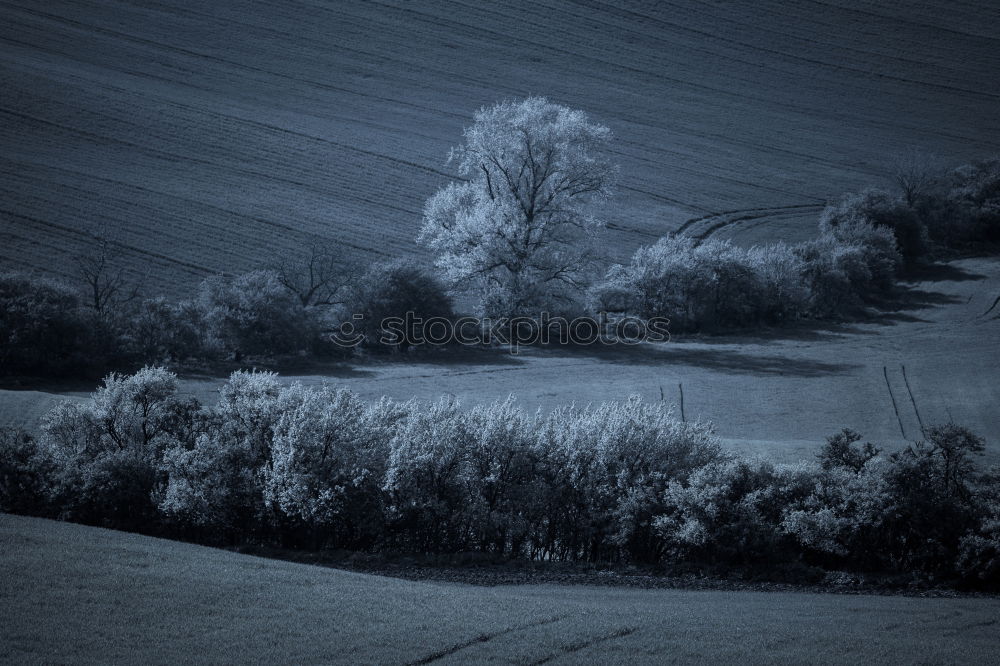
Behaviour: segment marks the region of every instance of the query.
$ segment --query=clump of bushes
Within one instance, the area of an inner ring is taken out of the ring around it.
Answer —
[[[282,284],[277,273],[273,271],[257,270],[232,278],[213,276],[201,282],[196,302],[197,308],[206,326],[209,339],[219,347],[240,356],[247,355],[275,356],[308,350],[317,332],[308,312],[294,294]]]
[[[259,270],[236,276],[211,276],[200,283],[195,299],[174,301],[162,297],[129,299],[98,311],[84,302],[77,290],[62,282],[16,273],[0,274],[0,375],[100,377],[109,370],[133,370],[145,364],[205,363],[226,359],[338,356],[351,354],[350,334],[336,342],[331,335],[347,322],[361,337],[360,346],[373,350],[407,349],[412,341],[424,339],[424,322],[431,318],[453,319],[452,303],[447,289],[423,268],[411,262],[397,261],[373,266],[358,283],[337,289],[344,302],[312,303],[287,285],[287,275],[271,270]],[[384,330],[382,321],[395,316],[400,325]]]
[[[903,260],[911,263],[924,257],[929,251],[928,230],[916,210],[901,198],[879,189],[868,189],[856,194],[848,194],[835,204],[827,207],[821,214],[819,223],[822,234],[832,236],[840,240],[838,232],[844,229],[855,229],[869,227],[888,230],[895,241]]]
[[[611,267],[605,279],[590,291],[594,309],[625,311],[646,317],[667,317],[674,331],[705,331],[779,324],[806,316],[838,316],[858,310],[866,299],[891,289],[901,261],[891,232],[856,219],[825,227],[819,239],[793,246],[782,244],[742,248],[727,241],[710,239],[701,243],[689,237],[663,238],[651,246],[638,249],[629,264]]]
[[[434,318],[450,320],[454,317],[452,301],[444,284],[418,264],[407,261],[393,261],[374,265],[366,274],[351,296],[348,309],[351,316],[361,318],[352,320],[356,332],[364,336],[364,345],[372,350],[393,349],[405,351],[414,343],[425,338],[425,322]],[[389,319],[397,320],[396,324],[386,327],[382,325]]]
[[[555,561],[629,562],[700,568],[728,574],[788,570],[804,572],[878,572],[996,589],[1000,581],[1000,481],[973,465],[984,446],[982,439],[953,423],[927,428],[925,441],[889,455],[848,429],[830,438],[814,463],[779,465],[724,453],[707,425],[677,421],[661,403],[625,402],[526,414],[510,400],[466,409],[449,399],[430,404],[384,400],[369,404],[346,390],[283,384],[273,373],[234,372],[214,409],[178,396],[175,376],[161,368],[146,368],[132,376],[110,375],[87,403],[61,405],[46,417],[39,439],[11,431],[0,435],[0,509],[218,543],[256,543],[315,549],[329,547],[393,553],[482,553],[500,557]]]
[[[77,293],[65,285],[52,280],[13,273],[0,274],[0,375],[66,375],[91,376],[96,371],[100,376],[112,350],[108,348],[105,323],[83,306]]]
[[[710,240],[700,244],[690,237],[670,237],[661,239],[652,246],[640,248],[627,266],[612,266],[604,280],[591,290],[594,309],[628,311],[646,317],[667,317],[675,330],[707,330],[777,323],[804,308],[807,295],[801,285],[801,261],[785,244],[745,249],[724,241]]]

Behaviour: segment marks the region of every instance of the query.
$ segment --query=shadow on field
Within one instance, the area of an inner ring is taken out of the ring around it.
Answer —
[[[358,363],[364,364],[437,365],[451,367],[459,367],[494,366],[498,365],[509,366],[520,365],[525,362],[516,355],[511,355],[504,346],[491,347],[450,345],[438,347],[416,348],[409,352],[364,355],[357,359]]]
[[[187,380],[203,380],[226,379],[234,372],[241,370],[246,371],[261,371],[276,372],[281,375],[312,375],[336,378],[367,378],[376,375],[373,371],[359,368],[343,361],[331,361],[311,359],[296,359],[294,360],[245,362],[241,363],[231,362],[222,362],[195,368],[183,367],[174,369],[179,379]]]
[[[922,265],[908,268],[903,275],[904,280],[912,282],[959,282],[985,280],[988,276],[970,271],[952,263],[934,263],[936,264]]]
[[[898,323],[917,323],[930,321],[912,313],[949,305],[963,304],[966,300],[957,295],[928,290],[916,287],[903,288],[883,299],[872,303],[872,307],[867,320],[873,323],[888,325],[894,325]]]
[[[619,345],[611,346],[599,345],[550,347],[540,353],[548,355],[591,359],[612,364],[635,365],[691,366],[735,375],[818,377],[847,372],[861,366],[851,363],[834,363],[805,358],[797,358],[772,354],[761,354],[732,349],[705,348],[679,343],[645,343],[638,345]]]
[[[57,394],[90,393],[94,391],[100,383],[100,379],[59,378],[43,377],[14,376],[0,378],[0,390],[19,391],[36,391]]]

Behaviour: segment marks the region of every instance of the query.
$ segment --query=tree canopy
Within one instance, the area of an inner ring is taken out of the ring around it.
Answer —
[[[464,131],[464,142],[450,152],[449,160],[467,180],[445,186],[427,201],[419,240],[438,253],[436,264],[452,283],[479,290],[482,310],[489,315],[537,314],[536,309],[567,302],[584,284],[584,273],[594,255],[594,234],[604,225],[590,214],[589,204],[608,195],[618,170],[602,154],[612,135],[607,127],[590,122],[587,114],[534,97],[517,102],[505,101],[476,112],[474,123]]]

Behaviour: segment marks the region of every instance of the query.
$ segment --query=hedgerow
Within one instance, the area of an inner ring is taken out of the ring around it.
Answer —
[[[955,424],[928,427],[924,441],[889,455],[847,430],[830,438],[815,461],[782,466],[725,453],[707,424],[679,422],[662,403],[626,402],[525,413],[511,400],[465,409],[453,400],[367,403],[345,389],[282,384],[274,373],[235,372],[224,387],[219,405],[210,409],[178,395],[175,376],[161,368],[146,368],[133,375],[110,375],[88,402],[58,406],[46,417],[39,438],[7,431],[0,439],[0,509],[216,543],[255,543],[307,549],[336,548],[385,553],[482,553],[497,557],[552,561],[626,562],[703,568],[725,572],[794,566],[830,571],[878,571],[991,588],[1000,583],[1000,482],[973,465],[984,441]]]

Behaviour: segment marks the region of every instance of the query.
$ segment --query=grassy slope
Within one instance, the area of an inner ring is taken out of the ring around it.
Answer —
[[[713,216],[692,231],[714,227],[743,240],[803,237],[812,233],[816,209],[823,200],[876,178],[890,152],[913,144],[956,161],[1000,150],[998,38],[988,27],[1000,23],[1000,8],[970,1],[912,0],[888,5],[864,0],[797,3],[767,0],[740,7],[724,2],[616,3],[578,2],[484,3],[450,0],[431,3],[245,2],[12,0],[0,2],[0,202],[0,262],[65,274],[87,228],[103,223],[120,228],[136,273],[149,273],[149,288],[183,291],[208,271],[249,269],[286,249],[327,237],[366,257],[412,253],[423,200],[448,179],[441,162],[475,109],[503,97],[539,94],[591,112],[616,131],[624,188],[605,213],[613,227],[606,245],[615,258],[696,216]]]
[[[995,629],[1000,603],[995,599],[955,599],[697,591],[655,591],[559,586],[491,588],[412,582],[261,559],[179,543],[42,520],[0,514],[0,563],[0,660],[11,663],[176,663],[180,662],[407,663],[439,654],[441,663],[514,662],[660,663],[667,661],[869,661],[877,663],[982,663],[995,658],[998,643]]]
[[[621,399],[637,394],[650,401],[662,398],[679,410],[679,384],[683,384],[685,417],[714,421],[719,434],[738,450],[788,461],[810,458],[824,437],[849,426],[875,441],[892,446],[920,437],[921,426],[953,420],[988,438],[988,463],[1000,463],[1000,363],[1000,323],[996,309],[982,317],[1000,293],[1000,261],[993,259],[956,261],[925,279],[911,283],[907,297],[868,323],[774,331],[755,334],[677,340],[667,344],[633,347],[526,350],[514,357],[504,353],[459,353],[449,350],[405,360],[371,358],[352,366],[336,366],[284,372],[284,380],[343,385],[372,400],[384,395],[403,400],[416,396],[429,401],[450,393],[468,404],[501,400],[514,393],[527,409]],[[30,427],[62,396],[81,400],[80,386],[0,391],[0,423],[14,423]],[[223,378],[183,377],[180,391],[213,405]]]
[[[893,445],[920,438],[921,426],[953,420],[988,438],[988,463],[1000,463],[1000,362],[1000,319],[982,315],[1000,294],[1000,260],[982,259],[956,262],[926,279],[910,283],[907,297],[865,324],[779,330],[756,334],[676,340],[670,343],[635,347],[527,350],[518,355],[457,355],[447,350],[418,362],[377,361],[360,364],[333,377],[290,373],[284,379],[312,383],[326,381],[348,387],[371,399],[385,394],[398,399],[434,399],[448,392],[467,403],[501,400],[514,393],[528,409],[620,399],[637,394],[648,400],[666,399],[679,412],[679,384],[683,384],[685,417],[713,421],[720,435],[742,451],[789,461],[810,457],[824,437],[850,426],[877,442]],[[220,380],[185,380],[182,387],[207,402],[215,400]]]

